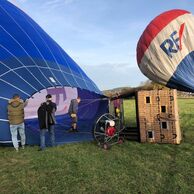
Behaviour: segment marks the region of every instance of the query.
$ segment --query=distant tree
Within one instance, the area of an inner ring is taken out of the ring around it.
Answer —
[[[168,88],[166,86],[162,85],[150,80],[145,80],[147,81],[141,82],[141,85],[137,88],[145,90],[158,89],[163,89]]]

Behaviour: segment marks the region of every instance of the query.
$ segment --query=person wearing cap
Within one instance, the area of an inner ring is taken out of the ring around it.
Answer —
[[[25,146],[26,139],[25,132],[24,115],[24,108],[27,104],[28,101],[26,100],[25,104],[24,101],[21,99],[19,94],[14,94],[12,98],[12,99],[9,100],[7,110],[8,108],[8,120],[10,125],[10,129],[12,141],[14,147],[17,152],[19,151],[19,146],[17,137],[19,131],[19,133],[21,140],[21,145],[24,150]]]
[[[78,99],[72,99],[70,104],[68,112],[71,118],[72,122],[71,127],[69,131],[70,132],[78,132],[77,127],[77,123],[78,119],[77,115],[78,111],[78,105],[81,101],[81,98],[79,97],[76,98]]]
[[[47,94],[49,95],[46,95],[46,102],[42,103],[40,107],[38,109],[38,118],[40,130],[40,149],[38,150],[42,151],[46,148],[45,141],[45,134],[48,130],[49,134],[52,148],[54,145],[55,147],[55,131],[54,133],[56,121],[55,118],[55,113],[57,109],[56,103],[52,102],[52,98],[51,94]]]

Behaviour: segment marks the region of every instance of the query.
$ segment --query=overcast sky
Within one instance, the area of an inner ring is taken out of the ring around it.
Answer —
[[[127,86],[137,86],[143,81],[148,80],[139,70],[136,60],[136,47],[138,40],[145,28],[154,17],[165,11],[172,9],[185,9],[194,13],[194,0],[10,0],[24,11],[31,17],[77,62],[77,63],[98,86],[101,90]]]

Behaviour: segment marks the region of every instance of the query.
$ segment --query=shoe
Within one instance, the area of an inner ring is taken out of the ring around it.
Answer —
[[[74,132],[74,129],[72,128],[67,131],[70,133]]]
[[[46,149],[44,148],[39,148],[38,151],[44,151]]]
[[[19,152],[19,149],[17,148],[15,148],[16,152]]]
[[[23,151],[25,148],[24,144],[22,147]]]

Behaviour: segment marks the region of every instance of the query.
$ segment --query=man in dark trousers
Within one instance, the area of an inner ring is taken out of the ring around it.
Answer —
[[[77,127],[77,123],[78,119],[77,115],[78,111],[78,105],[81,101],[81,98],[79,97],[76,98],[78,99],[72,99],[70,104],[68,112],[72,120],[72,126],[70,130],[68,131],[71,132],[78,132]]]
[[[52,102],[52,98],[51,94],[48,94],[46,97],[46,102],[42,103],[38,110],[38,117],[40,129],[40,151],[44,150],[46,148],[45,143],[45,134],[48,130],[50,137],[51,145],[52,147],[55,146],[55,136],[54,127],[56,123],[55,117],[55,113],[57,109],[56,103]]]

